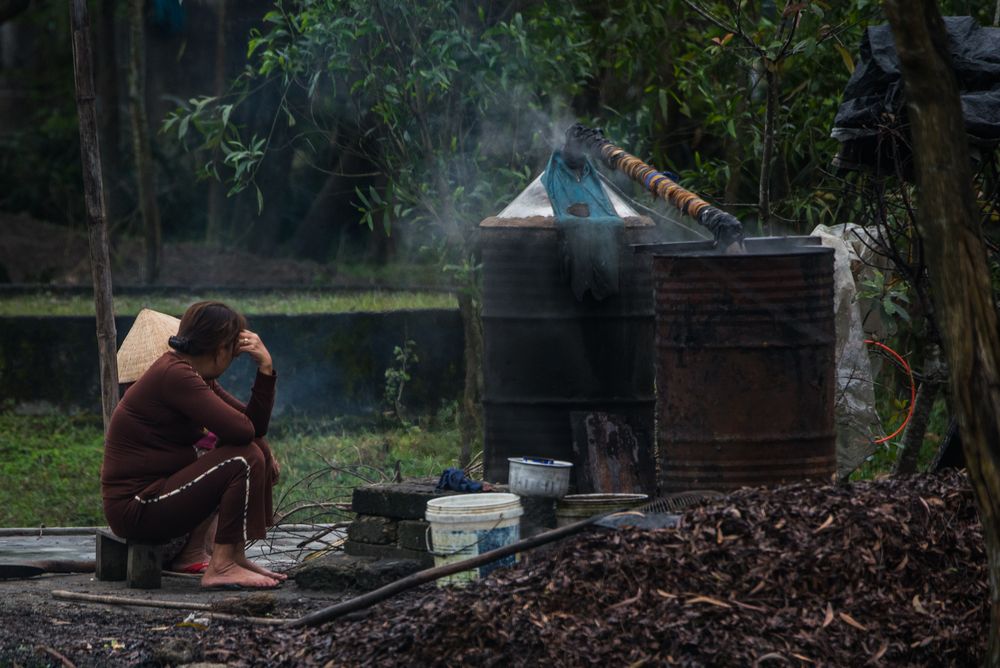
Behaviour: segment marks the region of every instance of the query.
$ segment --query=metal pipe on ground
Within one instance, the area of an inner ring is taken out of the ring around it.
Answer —
[[[356,611],[364,609],[405,591],[450,575],[482,566],[502,558],[568,537],[581,531],[619,510],[598,515],[495,549],[465,560],[427,569],[401,579],[368,593],[308,614],[287,624],[288,627],[316,626]]]
[[[510,555],[520,553],[573,535],[613,515],[628,510],[632,513],[662,513],[667,510],[676,511],[698,502],[718,496],[718,492],[707,490],[694,490],[679,494],[672,494],[655,500],[637,509],[629,509],[625,503],[622,508],[606,512],[527,538],[516,543],[504,546],[465,560],[427,569],[396,581],[363,595],[308,614],[287,624],[288,627],[315,626],[366,608],[410,589],[465,570],[470,570]]]

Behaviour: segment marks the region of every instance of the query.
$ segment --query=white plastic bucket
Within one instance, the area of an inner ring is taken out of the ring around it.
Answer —
[[[430,550],[434,555],[436,566],[462,561],[497,548],[517,542],[520,538],[520,517],[524,513],[517,495],[504,493],[480,493],[449,496],[427,501],[425,517],[430,524]],[[516,555],[511,555],[485,565],[438,579],[439,586],[456,585],[465,585],[484,576],[498,568],[514,565],[517,560]]]
[[[629,509],[643,505],[648,502],[648,495],[644,494],[612,493],[596,493],[592,494],[577,494],[565,496],[557,502],[556,513],[556,526],[561,527],[600,514]]]
[[[553,498],[560,498],[566,495],[569,489],[570,477],[573,463],[564,461],[531,457],[509,457],[509,488],[511,492],[520,496],[527,496]]]

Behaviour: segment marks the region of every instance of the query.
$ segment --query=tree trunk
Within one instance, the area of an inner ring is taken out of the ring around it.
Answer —
[[[763,67],[766,91],[765,116],[763,130],[761,164],[759,180],[758,197],[759,224],[762,234],[768,234],[772,233],[768,227],[771,215],[770,193],[772,164],[776,129],[776,108],[779,102],[778,93],[778,78],[774,64],[769,61],[765,60]]]
[[[114,318],[105,203],[103,188],[89,31],[89,22],[86,0],[73,0],[71,7],[72,43],[73,50],[75,89],[79,120],[86,214],[89,234],[90,257],[97,323],[97,335],[104,425],[106,430],[118,399],[118,380],[116,356],[116,330]]]
[[[910,475],[917,472],[919,455],[921,451],[933,407],[941,389],[942,380],[942,371],[940,367],[940,352],[936,344],[927,344],[927,351],[924,367],[924,379],[918,387],[911,416],[903,436],[903,444],[894,468],[894,475]]]
[[[122,177],[121,160],[117,54],[116,43],[117,0],[102,0],[98,6],[99,15],[97,33],[98,47],[96,56],[96,82],[98,99],[100,130],[100,141],[102,148],[102,166],[109,221],[111,226],[126,216],[126,207],[120,183]]]
[[[221,245],[228,237],[223,214],[226,199],[224,185],[218,178],[210,178],[208,189],[208,208],[205,238],[206,242],[212,245]],[[226,0],[218,0],[217,21],[215,38],[214,75],[213,95],[217,98],[221,98],[225,90],[226,72],[226,48],[225,31]],[[218,157],[219,149],[215,149],[213,159]]]
[[[894,35],[902,71],[911,129],[920,198],[917,225],[925,244],[926,259],[951,380],[952,395],[959,421],[967,468],[978,505],[989,560],[991,620],[984,666],[1000,666],[1000,338],[988,262],[975,198],[969,153],[956,80],[950,62],[947,33],[934,0],[885,0],[884,7]]]
[[[129,62],[129,83],[130,115],[139,204],[143,223],[146,260],[143,278],[148,285],[154,283],[158,277],[162,252],[161,227],[157,202],[145,101],[144,79],[145,73],[145,50],[144,17],[145,0],[130,0],[129,7],[130,55]]]
[[[460,436],[462,440],[458,466],[465,468],[471,460],[474,447],[481,443],[482,429],[481,397],[483,381],[482,373],[483,341],[482,325],[480,304],[470,294],[463,292],[458,295],[460,313],[463,320],[465,376],[459,421]]]

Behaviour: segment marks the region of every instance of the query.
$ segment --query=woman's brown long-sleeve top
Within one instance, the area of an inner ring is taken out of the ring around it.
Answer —
[[[205,381],[190,364],[172,352],[166,352],[127,391],[114,412],[107,432],[101,478],[104,502],[133,498],[148,499],[160,494],[166,478],[196,461],[197,457],[193,444],[199,440],[206,429],[216,434],[220,444],[245,445],[266,434],[274,401],[276,376],[257,373],[250,398],[244,409],[239,401],[225,392],[215,381]]]

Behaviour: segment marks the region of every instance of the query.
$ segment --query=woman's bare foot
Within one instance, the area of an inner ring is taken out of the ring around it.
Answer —
[[[201,587],[223,587],[229,585],[234,585],[247,588],[257,588],[261,589],[272,588],[279,584],[278,580],[242,567],[233,560],[221,566],[211,561],[201,580]]]
[[[282,573],[275,572],[268,569],[247,559],[244,554],[242,559],[238,557],[235,559],[236,563],[242,567],[255,572],[279,581],[283,581],[287,580],[287,575]]]

